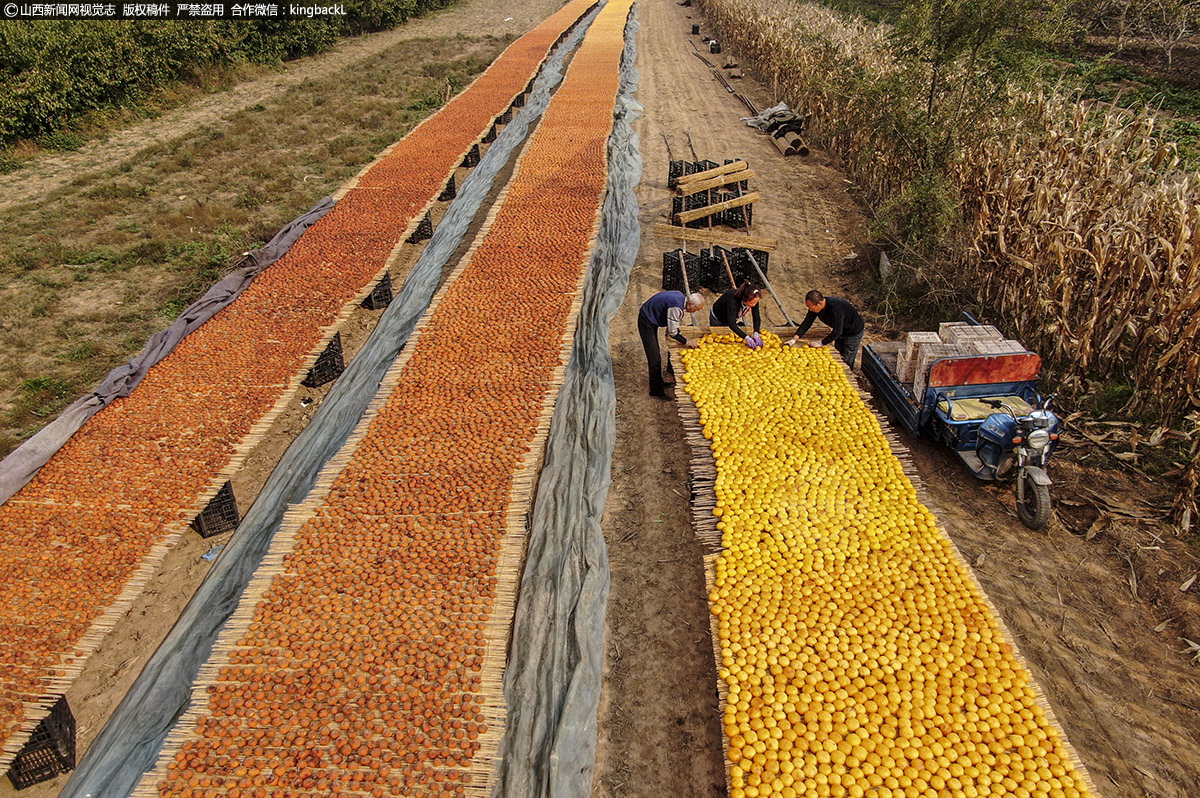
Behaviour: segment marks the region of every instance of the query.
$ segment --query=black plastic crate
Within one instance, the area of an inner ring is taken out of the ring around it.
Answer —
[[[668,188],[675,188],[678,184],[678,178],[682,176],[694,174],[716,168],[719,164],[708,160],[695,162],[683,161],[669,161]]]
[[[47,716],[39,725],[13,762],[9,770],[8,775],[15,788],[20,790],[53,778],[59,774],[74,770],[76,763],[76,723],[65,696],[61,696]]]
[[[439,201],[446,201],[453,200],[456,196],[456,187],[454,175],[451,175],[448,183],[441,193],[438,198]]]
[[[746,281],[763,288],[762,281],[750,260],[751,253],[761,269],[764,276],[768,276],[769,266],[769,252],[736,247],[731,249],[719,246],[701,250],[701,256],[705,263],[705,273],[714,283],[704,286],[715,292],[730,290],[730,271],[737,286]],[[729,270],[725,268],[728,260]]]
[[[711,191],[703,191],[686,197],[687,202],[685,202],[686,210],[692,210],[701,209],[712,205],[714,200]],[[697,229],[706,228],[717,223],[716,214],[708,216],[703,216],[686,223],[686,227]]]
[[[750,227],[752,223],[752,204],[727,209],[718,213],[713,216],[714,224],[724,225],[736,229],[744,229]],[[715,192],[713,199],[713,204],[724,202],[743,196],[744,192],[739,188],[738,184],[733,184],[730,189]]]
[[[526,97],[524,93],[523,93],[514,98],[511,108],[518,108],[523,107],[525,103]]]
[[[504,111],[498,119],[500,124],[507,124],[511,122],[513,113],[511,107]]]
[[[487,133],[482,140],[483,143],[490,143],[496,140],[497,136],[498,136],[497,123],[494,122]]]
[[[314,364],[301,384],[307,387],[318,387],[334,380],[343,372],[345,368],[341,338],[338,331]]]
[[[361,303],[363,307],[369,310],[377,310],[387,307],[393,299],[393,291],[390,273],[385,273],[383,277],[368,296]]]
[[[684,197],[676,196],[672,198],[672,215],[678,214],[686,210],[692,210],[705,207],[711,203],[709,191],[702,191]],[[695,226],[693,221],[689,226]]]
[[[762,272],[763,276],[769,276],[769,253],[764,251],[750,250],[740,247],[732,249],[731,266],[735,279],[739,284],[747,280],[762,288],[762,280],[755,269],[750,257],[752,255]]]
[[[222,487],[205,508],[191,523],[192,528],[203,538],[208,538],[235,529],[240,522],[240,515],[231,483],[227,480]]]
[[[715,293],[720,293],[736,287],[736,285],[731,285],[729,272],[726,268],[726,260],[732,266],[733,260],[732,253],[726,248],[716,245],[711,248],[701,250],[701,257],[705,264],[704,271],[708,281],[704,286]]]
[[[663,254],[662,290],[674,290],[685,292],[689,289],[695,293],[703,284],[703,266],[701,257],[697,254],[684,252],[681,248]],[[687,283],[685,284],[682,267],[686,267],[687,273]]]
[[[749,189],[749,180],[743,180],[736,184],[738,188],[742,193],[746,193]],[[726,159],[723,165],[728,165],[742,159]]]
[[[679,178],[683,176],[693,174],[700,170],[696,168],[696,164],[692,162],[679,160],[681,161],[670,161],[669,166],[668,185],[671,189],[677,187]]]
[[[407,243],[415,244],[427,240],[432,237],[434,231],[432,217],[428,211],[422,220],[414,231],[406,240]]]
[[[472,146],[471,150],[466,155],[461,165],[468,168],[476,166],[480,160],[480,152],[478,144]]]

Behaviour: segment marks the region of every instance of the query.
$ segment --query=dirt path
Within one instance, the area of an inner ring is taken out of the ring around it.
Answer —
[[[673,159],[692,159],[687,130],[701,159],[745,158],[756,172],[755,235],[779,238],[781,248],[771,255],[771,280],[793,317],[803,312],[802,296],[811,287],[859,301],[860,260],[846,258],[862,248],[865,226],[843,179],[819,150],[807,158],[783,159],[768,142],[740,121],[747,111],[719,85],[693,51],[692,23],[711,35],[700,16],[670,0],[642,0],[639,9],[639,98],[646,110],[638,125],[645,170],[639,192],[644,239],[627,298],[614,325],[612,347],[616,364],[618,438],[605,522],[613,579],[607,627],[607,675],[600,721],[600,756],[594,793],[598,798],[659,795],[714,796],[725,794],[718,707],[700,548],[690,532],[686,449],[675,407],[646,397],[646,367],[634,322],[639,304],[661,287],[661,256],[678,244],[653,237],[650,231],[668,212],[666,135]],[[1200,602],[1177,588],[1197,566],[1196,558],[1162,525],[1116,522],[1091,541],[1057,523],[1048,534],[1030,532],[1009,514],[1011,490],[985,488],[968,474],[952,453],[910,440],[929,504],[976,572],[1104,798],[1195,796],[1200,779],[1200,671],[1181,651],[1200,629]],[[1090,486],[1127,504],[1156,493],[1160,486],[1132,483],[1063,459],[1053,469],[1064,521]],[[737,87],[765,108],[775,101],[747,78]],[[764,299],[769,323],[783,321],[773,302]],[[868,312],[868,341],[878,337]],[[1084,530],[1096,514],[1081,519]]]
[[[281,72],[241,84],[166,113],[159,117],[121,130],[101,140],[90,142],[77,151],[44,155],[18,171],[0,177],[0,209],[23,202],[37,201],[90,170],[113,166],[150,147],[184,136],[202,126],[220,126],[221,121],[231,114],[273,98],[309,80],[317,80],[336,74],[402,41],[421,38],[452,37],[460,33],[519,36],[534,27],[563,3],[541,1],[513,3],[502,0],[467,0],[394,29],[348,40],[324,54],[287,63]]]
[[[650,234],[654,223],[667,221],[670,205],[667,177],[669,160],[693,160],[688,133],[700,159],[745,158],[758,175],[751,188],[764,196],[754,209],[755,235],[778,238],[781,248],[771,255],[769,274],[784,276],[774,284],[792,318],[802,315],[804,293],[814,286],[839,295],[849,287],[829,269],[853,251],[863,223],[841,177],[821,154],[785,161],[766,138],[740,121],[747,109],[718,84],[707,66],[693,55],[690,12],[669,0],[644,0],[639,4],[638,67],[640,74],[638,98],[646,110],[637,125],[645,168],[638,191],[643,241],[626,300],[613,325],[612,344],[617,384],[617,438],[611,487],[604,522],[613,577],[607,627],[607,668],[600,722],[600,750],[594,794],[599,798],[634,796],[721,796],[726,791],[715,667],[700,546],[691,532],[686,448],[676,407],[647,397],[645,361],[636,327],[636,313],[642,302],[661,288],[662,253],[679,245]],[[790,330],[777,306],[766,298],[764,322],[773,330]],[[773,104],[757,86],[742,87],[761,108]],[[701,328],[707,328],[707,309],[696,316]]]

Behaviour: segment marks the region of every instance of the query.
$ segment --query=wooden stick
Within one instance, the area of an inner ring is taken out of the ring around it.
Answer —
[[[760,199],[760,195],[756,192],[752,192],[745,195],[719,203],[688,211],[684,211],[674,216],[679,223],[683,224],[733,208],[748,205]]]
[[[720,176],[705,181],[693,181],[678,187],[684,197],[695,193],[754,178],[757,174],[752,170],[745,170],[740,172]]]
[[[753,255],[748,252],[746,252],[757,274],[776,302],[783,313],[788,325],[795,324],[786,310],[778,296],[773,289]]]
[[[677,181],[677,185],[684,186],[694,182],[708,180],[723,175],[748,169],[748,164],[744,161],[739,160],[708,170],[689,175],[681,176]]]
[[[723,244],[732,247],[742,247],[759,251],[771,252],[778,248],[778,239],[759,238],[711,230],[686,228],[663,223],[659,223],[654,226],[653,233],[659,236],[687,241],[693,241]]]
[[[737,289],[737,282],[732,272],[728,257],[728,256],[723,249],[721,253],[727,275],[733,288]]]

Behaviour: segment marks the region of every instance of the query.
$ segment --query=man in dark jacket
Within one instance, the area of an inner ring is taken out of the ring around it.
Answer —
[[[638,329],[648,361],[649,371],[649,396],[664,400],[670,399],[665,390],[662,361],[657,335],[659,329],[665,327],[667,336],[687,347],[694,348],[699,343],[689,341],[679,330],[685,312],[694,313],[703,307],[704,299],[698,292],[686,296],[680,291],[662,291],[652,296],[641,306],[638,317]]]
[[[862,317],[850,303],[837,297],[825,297],[820,291],[812,290],[806,295],[805,302],[808,313],[797,329],[794,337],[787,342],[791,346],[798,345],[802,336],[809,330],[814,320],[818,318],[832,329],[824,339],[810,341],[812,347],[822,347],[832,342],[849,368],[853,371],[865,329],[865,323]]]

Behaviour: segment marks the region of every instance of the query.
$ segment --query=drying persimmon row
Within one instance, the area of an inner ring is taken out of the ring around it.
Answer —
[[[190,335],[148,374],[136,391],[93,417],[25,487],[0,510],[0,616],[15,632],[0,636],[0,767],[9,764],[36,723],[31,716],[68,683],[115,618],[114,601],[136,587],[135,575],[196,512],[201,498],[230,467],[253,429],[295,384],[306,359],[346,307],[384,268],[395,246],[434,199],[465,154],[527,84],[553,44],[591,6],[590,0],[575,0],[513,45],[472,85],[404,138],[277,262],[263,272],[236,301]]]
[[[598,15],[518,165],[502,204],[461,273],[445,289],[412,343],[407,361],[325,496],[308,507],[276,569],[252,588],[263,591],[229,645],[206,669],[212,682],[182,722],[188,738],[164,753],[157,776],[144,780],[136,796],[326,795],[453,796],[479,790],[485,738],[497,736],[500,674],[485,672],[490,645],[503,647],[504,595],[512,596],[519,574],[500,567],[512,515],[528,511],[516,482],[544,425],[547,398],[554,393],[584,268],[589,259],[606,180],[606,154],[630,2],[610,2]]]

